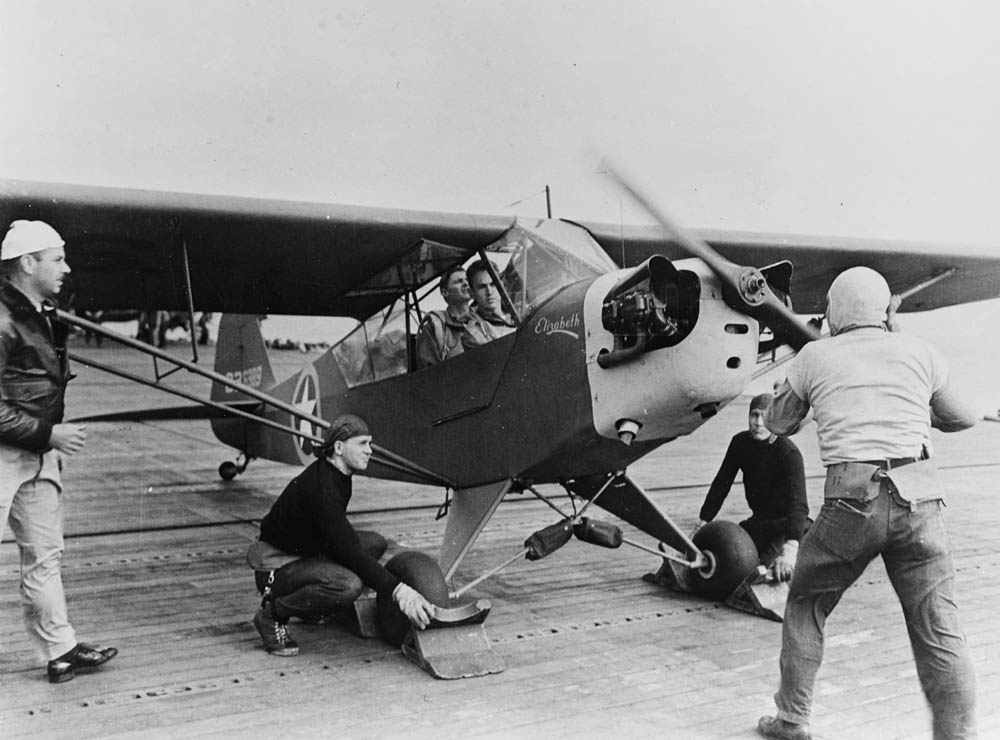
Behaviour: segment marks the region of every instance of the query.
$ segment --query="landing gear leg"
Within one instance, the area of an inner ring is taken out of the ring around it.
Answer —
[[[245,471],[249,463],[252,458],[241,452],[237,457],[236,461],[225,461],[221,463],[218,469],[218,473],[223,480],[233,480],[239,474]]]

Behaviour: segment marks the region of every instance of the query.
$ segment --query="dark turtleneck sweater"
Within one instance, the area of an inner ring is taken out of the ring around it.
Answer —
[[[808,516],[803,460],[800,452],[789,439],[778,437],[769,442],[754,440],[747,430],[733,436],[720,468],[711,485],[700,513],[702,521],[712,521],[720,510],[733,484],[737,471],[742,471],[747,503],[755,517],[766,519],[788,518],[785,534],[788,539],[801,540]]]
[[[286,552],[303,557],[325,557],[355,573],[366,585],[379,592],[392,591],[400,581],[364,550],[354,529],[347,518],[347,507],[352,494],[352,478],[343,473],[326,460],[316,460],[288,484],[261,522],[261,539]]]

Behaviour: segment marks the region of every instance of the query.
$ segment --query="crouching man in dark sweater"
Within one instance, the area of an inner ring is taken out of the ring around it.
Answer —
[[[366,585],[380,593],[391,593],[396,604],[418,629],[426,628],[432,616],[432,606],[423,596],[387,571],[378,560],[388,547],[385,539],[374,532],[356,531],[347,519],[346,511],[352,495],[352,474],[366,470],[372,453],[372,437],[364,420],[347,413],[334,419],[322,447],[315,452],[319,458],[289,483],[260,524],[260,540],[251,547],[246,560],[256,572],[258,590],[263,594],[262,605],[252,620],[268,653],[283,657],[298,655],[298,645],[289,634],[286,625],[293,615],[311,622],[352,605]]]
[[[753,515],[739,524],[749,534],[762,558],[767,559],[781,548],[774,562],[775,575],[780,580],[790,580],[794,568],[798,547],[809,520],[803,461],[800,451],[789,439],[774,436],[764,424],[764,418],[773,397],[769,394],[761,394],[752,398],[749,409],[749,428],[733,437],[700,511],[700,522],[696,529],[715,518],[727,497],[738,471],[742,471],[746,499]]]

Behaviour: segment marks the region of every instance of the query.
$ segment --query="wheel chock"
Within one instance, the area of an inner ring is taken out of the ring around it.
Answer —
[[[350,607],[340,614],[338,621],[354,635],[363,638],[375,638],[380,636],[377,615],[377,600],[375,592],[367,587]]]
[[[502,672],[505,668],[503,661],[493,650],[485,631],[483,623],[491,608],[490,601],[483,599],[472,604],[451,608],[435,607],[435,616],[426,630],[410,629],[402,645],[404,655],[435,678],[444,679],[467,678]]]
[[[694,593],[690,581],[692,573],[690,568],[668,559],[664,558],[660,569],[655,573],[648,573],[643,576],[643,580],[679,593]]]
[[[759,566],[747,576],[723,602],[731,608],[779,622],[783,621],[783,615],[788,593],[788,583],[775,580],[763,566]],[[691,585],[692,569],[665,558],[658,572],[644,574],[644,580],[678,593],[698,593]]]
[[[725,601],[726,605],[739,610],[782,623],[785,606],[789,591],[788,582],[775,580],[763,565],[748,575]]]

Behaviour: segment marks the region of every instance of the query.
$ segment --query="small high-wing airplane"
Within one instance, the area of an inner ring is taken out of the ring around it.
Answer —
[[[559,484],[570,494],[571,512],[546,499],[560,520],[530,536],[521,555],[540,559],[573,536],[608,547],[621,544],[621,530],[583,516],[593,502],[654,538],[650,552],[699,574],[693,581],[706,595],[725,596],[745,574],[745,562],[732,562],[733,528],[705,528],[691,540],[625,472],[632,462],[674,438],[692,433],[744,391],[753,378],[779,361],[779,347],[797,347],[818,337],[816,327],[798,316],[823,314],[826,291],[837,272],[862,264],[882,272],[895,293],[906,297],[901,311],[930,309],[1000,296],[1000,256],[982,249],[934,247],[927,244],[684,231],[633,191],[661,225],[629,228],[561,220],[461,215],[0,180],[2,220],[42,219],[62,233],[73,270],[73,310],[131,308],[222,312],[214,373],[182,361],[177,364],[213,379],[211,398],[205,400],[216,436],[241,455],[219,469],[229,479],[256,457],[303,465],[333,416],[350,411],[368,420],[377,448],[367,475],[448,488],[448,517],[439,562],[449,580],[508,491],[538,493],[538,484]],[[415,334],[444,270],[481,257],[496,262],[495,278],[517,330],[431,367],[416,368]],[[260,314],[324,315],[356,318],[357,327],[293,377],[275,381],[259,329]],[[156,358],[172,360],[167,354],[133,341]],[[82,325],[87,323],[62,311],[59,318]]]

